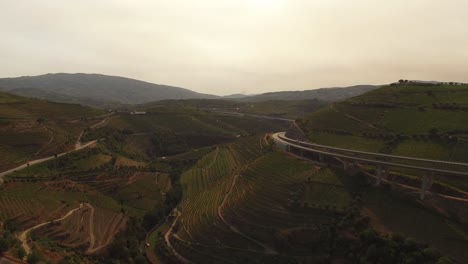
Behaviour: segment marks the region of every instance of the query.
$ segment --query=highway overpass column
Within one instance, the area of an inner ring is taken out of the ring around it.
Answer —
[[[387,179],[389,175],[389,171],[388,167],[380,165],[378,165],[377,168],[377,175],[376,186],[379,186],[381,183],[383,178]]]
[[[425,174],[422,179],[422,184],[421,188],[420,199],[423,200],[425,199],[425,196],[432,185],[433,183],[434,173],[432,172],[428,173],[430,174]]]
[[[343,159],[342,163],[343,161],[343,168],[346,172],[349,168],[349,164],[347,160]]]
[[[376,182],[376,186],[379,186],[381,184],[382,178],[382,173],[383,175],[382,169],[382,165],[378,165],[377,168],[376,172],[377,176],[376,174],[377,177]]]

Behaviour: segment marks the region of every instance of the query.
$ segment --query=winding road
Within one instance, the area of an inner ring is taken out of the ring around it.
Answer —
[[[51,221],[44,222],[21,232],[17,237],[21,242],[22,246],[25,251],[27,256],[30,252],[31,252],[31,250],[27,242],[27,239],[28,235],[31,231],[39,228],[52,223],[54,222],[61,221],[72,215],[74,212],[83,208],[83,204],[80,204],[80,206],[76,208],[71,210],[66,214],[62,217]]]
[[[227,199],[232,192],[236,183],[237,180],[240,175],[235,175],[229,190],[224,197],[222,202],[221,203],[218,207],[218,215],[221,220],[230,228],[230,230],[240,235],[258,245],[263,248],[264,248],[265,252],[265,254],[274,255],[279,253],[272,248],[253,238],[243,233],[236,227],[229,223],[224,217],[222,213],[222,209],[223,209],[227,200]]]
[[[34,160],[23,164],[17,167],[0,173],[0,186],[3,182],[3,177],[12,173],[23,169],[33,165],[42,163],[51,160],[55,158],[55,156],[51,156],[43,158]],[[71,153],[88,147],[94,145],[97,141],[98,140],[94,140],[83,144],[81,143],[76,143],[74,149],[69,151],[64,152],[57,155],[57,157],[60,157]]]
[[[185,258],[177,252],[170,242],[170,235],[171,235],[174,228],[177,223],[178,220],[181,215],[181,214],[177,208],[175,208],[173,212],[176,214],[176,217],[170,227],[168,231],[165,233],[164,238],[166,243],[171,250],[174,255],[177,259],[183,263],[189,264],[192,263],[192,262]]]
[[[3,182],[3,177],[10,174],[28,167],[33,165],[42,163],[51,160],[55,158],[55,156],[51,156],[43,158],[42,158],[30,161],[11,169],[1,172],[0,173],[0,186]],[[85,131],[81,131],[74,148],[73,150],[68,151],[58,154],[57,157],[60,157],[69,154],[73,152],[78,151],[91,146],[95,144],[98,140],[94,140],[89,142],[83,143],[81,142],[81,138],[84,132]],[[114,118],[112,117],[108,117],[95,124],[89,127],[94,128],[102,124],[108,120],[110,118]]]
[[[361,162],[366,164],[381,165],[404,168],[428,172],[440,173],[445,175],[449,175],[457,177],[468,177],[468,163],[452,162],[448,161],[424,159],[402,156],[360,151],[334,147],[295,140],[287,137],[285,132],[280,132],[272,135],[273,140],[280,146],[289,146],[301,150],[347,160],[352,161]],[[424,162],[428,164],[443,166],[458,166],[464,169],[461,170],[450,170],[437,168],[434,166],[411,165],[411,162],[417,162]],[[404,163],[396,161],[405,161]],[[394,161],[387,161],[393,159]]]

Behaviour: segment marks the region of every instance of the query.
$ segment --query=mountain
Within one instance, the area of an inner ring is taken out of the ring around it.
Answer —
[[[176,99],[221,99],[242,101],[246,102],[273,101],[277,100],[290,101],[316,99],[331,102],[339,101],[356,96],[377,88],[378,86],[366,85],[338,88],[324,88],[312,90],[274,92],[255,95],[234,94],[222,97],[213,95],[199,93],[183,88],[157,84],[122,77],[97,74],[88,74],[80,73],[74,74],[60,73],[35,76],[28,76],[13,78],[0,78],[0,91],[7,92],[23,96],[44,99],[57,102],[70,103],[77,103],[100,108],[115,107],[132,104],[141,104],[156,101]]]
[[[290,91],[272,92],[249,96],[240,99],[238,100],[252,102],[257,101],[280,100],[301,100],[316,99],[324,101],[332,102],[345,100],[349,98],[363,94],[367,92],[378,88],[380,86],[368,85],[357,85],[355,86],[346,87],[324,88],[316,89],[312,90],[296,91]]]
[[[95,106],[103,106],[110,103],[119,104],[137,104],[167,99],[212,98],[217,98],[217,96],[199,93],[186,89],[177,87],[162,85],[121,77],[96,74],[86,74],[80,73],[74,74],[58,73],[56,74],[48,74],[37,76],[29,76],[14,78],[4,78],[0,79],[0,91],[10,92],[21,95],[34,97],[63,102],[73,102]]]
[[[228,95],[221,97],[224,99],[239,99],[247,97],[249,97],[249,95],[241,94],[230,94],[232,95]]]

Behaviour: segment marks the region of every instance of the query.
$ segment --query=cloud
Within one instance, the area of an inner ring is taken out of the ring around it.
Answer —
[[[0,1],[0,29],[2,36],[0,43],[0,75],[5,76],[34,75],[50,72],[94,72],[132,77],[154,82],[180,86],[207,93],[226,94],[241,92],[254,93],[278,90],[302,89],[362,83],[384,83],[400,78],[468,81],[468,76],[461,70],[468,68],[468,19],[464,13],[468,8],[468,2],[453,0],[444,1],[428,0],[403,1],[363,0],[350,1],[344,0],[254,0],[144,1],[118,0],[84,1],[34,0]]]

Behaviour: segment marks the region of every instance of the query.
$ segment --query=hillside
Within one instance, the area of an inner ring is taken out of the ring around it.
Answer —
[[[3,119],[19,132],[19,121],[54,130],[61,124],[65,132],[76,134],[83,130],[82,142],[98,140],[95,145],[7,175],[0,189],[0,221],[6,223],[4,237],[22,233],[33,252],[38,252],[46,262],[54,260],[73,263],[86,263],[91,260],[102,262],[138,263],[137,258],[159,259],[154,263],[179,263],[181,258],[198,263],[355,263],[359,260],[371,262],[399,263],[411,257],[415,263],[437,263],[443,254],[463,263],[467,258],[465,247],[467,230],[460,222],[408,201],[388,190],[372,187],[363,175],[351,177],[338,169],[291,156],[276,149],[266,133],[286,130],[289,122],[241,115],[228,115],[208,110],[214,108],[221,110],[254,108],[257,114],[288,112],[297,113],[306,106],[323,103],[317,100],[303,101],[235,102],[220,100],[173,100],[143,105],[144,114],[131,114],[127,111],[120,111],[105,117],[96,117],[101,111],[77,105],[54,103],[2,93],[2,105],[11,111]],[[331,109],[358,104],[364,95],[311,114],[301,125],[311,125],[313,117]],[[11,149],[19,149],[20,134],[11,134],[5,142],[13,142]],[[25,244],[11,243],[7,253],[14,256]],[[328,119],[318,124],[328,125],[343,119]],[[19,112],[18,105],[30,115]],[[341,131],[337,135],[352,136]],[[430,226],[434,232],[424,232]],[[373,130],[362,128],[367,134]],[[37,106],[44,110],[34,112]],[[77,140],[70,134],[68,140]],[[418,224],[423,217],[425,224]],[[327,130],[326,135],[335,135]]]
[[[378,86],[368,85],[356,85],[356,86],[333,88],[323,88],[310,90],[298,91],[286,91],[265,93],[256,95],[242,97],[238,99],[239,101],[252,102],[275,100],[285,100],[289,101],[300,100],[306,100],[315,99],[323,101],[332,102],[340,101],[356,96],[363,94],[367,92],[378,88]]]
[[[393,202],[385,202],[392,197],[388,192],[374,192],[367,187],[363,178],[350,176],[338,171],[272,150],[267,137],[250,137],[215,149],[205,155],[193,166],[182,174],[180,180],[183,192],[182,201],[172,214],[171,221],[163,223],[157,230],[168,230],[164,235],[155,233],[150,247],[163,262],[170,263],[359,263],[402,263],[410,258],[413,263],[444,263],[437,251],[419,242],[428,243],[452,258],[464,262],[468,257],[464,249],[466,229],[454,222],[424,209],[393,198]],[[374,219],[382,220],[387,232],[383,233],[369,225],[369,219],[360,213],[361,209],[374,214]],[[406,223],[404,234],[388,234],[388,229],[398,233],[400,223]],[[422,235],[424,228],[433,223],[433,233]],[[395,215],[383,209],[382,203],[395,210]],[[418,227],[417,223],[423,216],[428,225]],[[379,198],[380,207],[372,200]]]
[[[257,115],[263,115],[273,117],[286,118],[293,119],[298,118],[317,110],[330,103],[316,99],[288,101],[286,100],[264,101],[254,102],[244,102],[231,100],[217,99],[191,99],[189,100],[171,100],[149,103],[138,107],[138,109],[150,110],[166,106],[180,106],[188,108],[217,112],[222,112],[237,113]]]
[[[219,98],[244,102],[277,101],[290,101],[313,100],[332,102],[341,101],[377,88],[377,86],[363,85],[339,88],[324,88],[311,90],[274,92],[255,95],[246,95],[236,94],[223,97],[195,92],[187,89],[176,87],[151,83],[122,77],[97,74],[89,74],[79,73],[75,74],[58,73],[35,76],[28,76],[13,78],[0,78],[0,91],[7,92],[23,96],[50,100],[57,102],[82,104],[102,108],[118,107],[130,104],[141,104],[155,101],[175,99],[214,99]]]
[[[409,156],[447,160],[468,161],[468,111],[468,85],[454,85],[444,84],[440,85],[407,83],[386,86],[340,103],[335,103],[328,107],[311,114],[298,123],[312,141],[328,145]]]
[[[74,74],[58,73],[35,76],[29,76],[14,78],[6,78],[0,79],[0,91],[6,91],[21,95],[60,101],[63,102],[75,102],[87,105],[100,106],[112,103],[117,104],[138,104],[153,101],[169,99],[208,98],[216,98],[216,96],[198,93],[182,88],[156,84],[146,82],[122,77],[102,75],[98,74],[86,74],[80,73]]]
[[[82,130],[91,124],[97,122],[93,119],[106,113],[104,111],[86,107],[76,104],[55,103],[42,100],[26,98],[19,96],[6,93],[0,92],[0,172],[31,159],[35,159],[56,154],[73,148]]]
[[[84,115],[90,108],[74,105],[53,103],[32,99],[27,99],[14,95],[4,94],[2,101],[9,105],[23,103],[26,109],[29,104],[40,105],[44,110],[41,115],[46,121],[38,123],[35,114],[33,120],[22,118],[40,127],[55,128],[61,120],[71,134],[71,123],[77,123],[84,131],[81,141],[86,142],[99,139],[93,146],[28,167],[5,176],[0,188],[0,227],[5,223],[5,229],[0,229],[0,237],[8,237],[9,245],[8,254],[14,256],[25,246],[15,242],[13,235],[20,238],[23,233],[28,247],[48,261],[61,260],[65,263],[86,263],[90,260],[108,261],[107,251],[112,259],[127,263],[137,257],[141,257],[142,245],[145,235],[154,225],[163,221],[180,200],[183,188],[178,180],[181,173],[188,169],[207,154],[222,148],[226,144],[247,138],[251,135],[286,129],[287,123],[283,121],[266,120],[250,117],[230,116],[173,105],[151,109],[144,115],[132,115],[127,112],[116,113],[94,121],[92,126],[82,127],[88,121],[71,119],[52,119],[47,110],[56,105],[66,114],[68,107],[77,107],[76,112]],[[11,134],[5,141],[14,143],[11,149],[20,151],[19,141],[31,137]],[[72,256],[76,262],[66,262]],[[11,154],[5,151],[4,156]],[[230,155],[226,152],[219,155]]]

